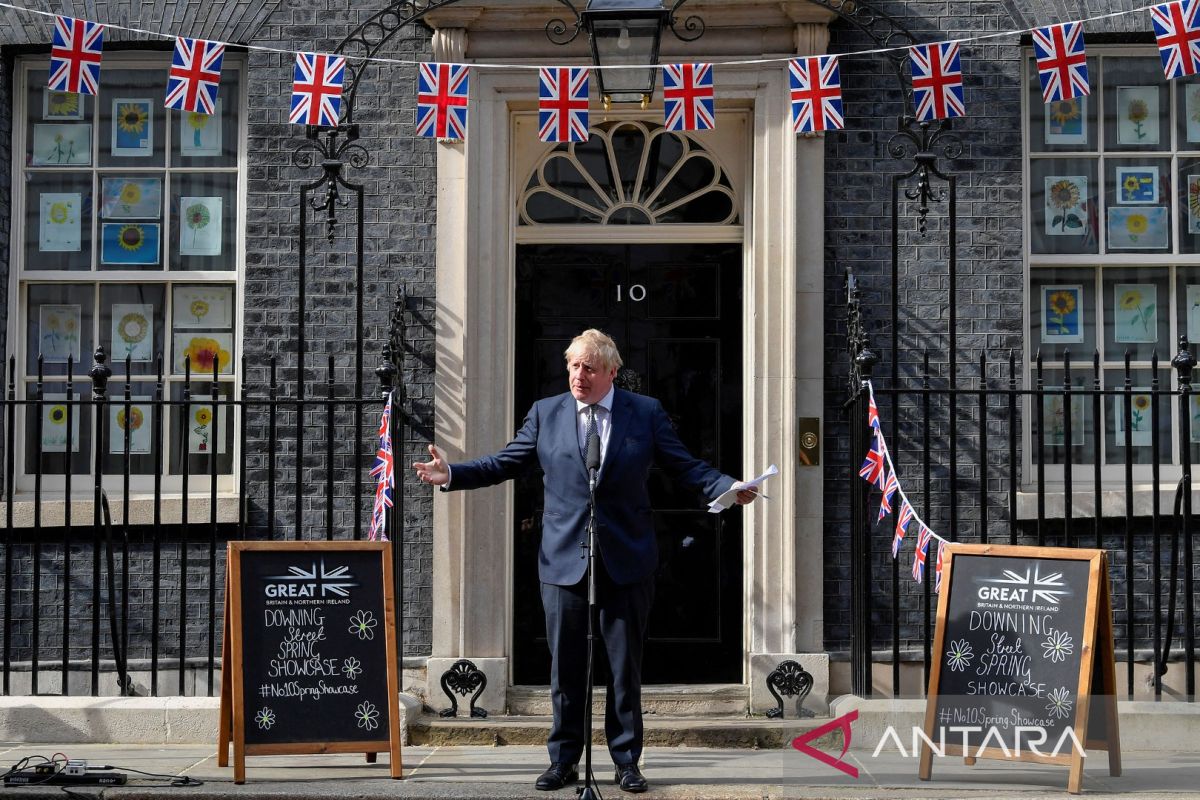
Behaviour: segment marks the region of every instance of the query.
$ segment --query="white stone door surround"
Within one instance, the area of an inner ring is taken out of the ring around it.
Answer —
[[[800,660],[816,679],[809,708],[822,708],[828,684],[828,661],[823,646],[823,467],[799,467],[797,419],[824,416],[823,139],[798,137],[791,132],[786,62],[716,70],[717,106],[745,123],[744,168],[744,184],[734,187],[742,201],[744,269],[744,472],[748,475],[776,462],[784,474],[767,485],[769,498],[744,510],[744,675],[753,709],[760,712],[774,704],[765,689],[765,675],[786,657]],[[536,135],[536,126],[520,123],[536,105],[536,74],[530,70],[474,70],[467,141],[437,145],[437,193],[435,441],[451,461],[494,451],[511,438],[514,420],[512,366],[516,358],[513,328],[517,198],[528,176],[530,146],[515,137]],[[511,566],[512,491],[505,485],[471,492],[434,493],[432,656],[427,666],[430,695],[440,694],[436,680],[457,658],[470,658],[488,674],[488,688],[478,705],[496,714],[505,710],[511,647]],[[528,35],[476,27],[488,15],[463,8],[457,16],[434,20],[435,58],[471,62],[473,41],[487,42],[480,60],[491,62],[567,63],[560,53],[504,53],[503,41],[532,42]],[[793,31],[796,53],[824,53],[829,13],[807,3],[774,3],[795,9]],[[711,25],[704,38],[685,53],[688,61],[735,59],[736,32],[723,33]],[[622,225],[622,241],[652,241],[654,228]],[[613,229],[594,226],[595,241],[612,241]],[[593,101],[594,120],[604,111]],[[620,119],[618,106],[607,118]]]

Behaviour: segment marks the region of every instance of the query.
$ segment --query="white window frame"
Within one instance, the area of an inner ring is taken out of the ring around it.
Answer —
[[[1167,271],[1169,312],[1167,341],[1159,344],[1160,390],[1168,390],[1176,386],[1176,374],[1170,363],[1176,351],[1180,327],[1177,311],[1176,277],[1180,268],[1200,268],[1200,253],[1180,253],[1180,187],[1176,186],[1182,156],[1200,161],[1200,142],[1191,149],[1179,147],[1177,123],[1177,87],[1160,74],[1158,79],[1168,86],[1168,123],[1170,140],[1163,149],[1151,151],[1106,150],[1105,132],[1104,59],[1109,58],[1158,59],[1158,50],[1151,45],[1088,46],[1089,61],[1096,59],[1101,68],[1088,76],[1092,91],[1087,102],[1095,104],[1097,141],[1094,148],[1076,151],[1032,149],[1030,121],[1031,87],[1037,80],[1032,47],[1022,50],[1021,93],[1023,224],[1022,232],[1024,377],[1020,384],[1030,389],[1036,385],[1036,359],[1040,343],[1033,341],[1033,315],[1036,311],[1032,288],[1039,268],[1090,268],[1095,276],[1083,285],[1095,300],[1095,338],[1101,353],[1101,381],[1105,390],[1124,387],[1124,363],[1105,358],[1106,295],[1104,291],[1104,271],[1151,267]],[[1044,255],[1032,253],[1032,227],[1034,223],[1032,165],[1034,153],[1057,159],[1087,158],[1096,161],[1098,183],[1097,192],[1097,254]],[[1170,185],[1169,210],[1172,235],[1170,246],[1163,254],[1136,252],[1126,255],[1107,253],[1106,159],[1169,160],[1169,174],[1159,177]],[[1159,478],[1162,486],[1173,485],[1181,475],[1177,404],[1173,398],[1161,397],[1159,412],[1168,415],[1170,423],[1160,439]],[[1034,458],[1035,442],[1032,431],[1036,410],[1030,397],[1022,401],[1026,422],[1022,427],[1021,489],[1036,490],[1038,466]],[[1105,419],[1098,419],[1088,429],[1101,453],[1102,489],[1125,489],[1125,463],[1107,463]],[[1093,492],[1094,461],[1072,461],[1073,490],[1076,503]],[[1043,350],[1045,388],[1061,388],[1062,360],[1057,346],[1053,355]],[[1092,387],[1093,353],[1072,350],[1072,377],[1087,377],[1085,390]],[[1060,490],[1065,480],[1064,465],[1047,463],[1043,469],[1048,488]],[[1132,464],[1133,479],[1140,489],[1146,489],[1153,479],[1152,464]],[[1150,360],[1131,360],[1131,373],[1149,373]],[[1106,395],[1101,406],[1102,417],[1110,413],[1108,404],[1121,398]],[[1120,382],[1112,386],[1106,379],[1118,373]],[[1173,494],[1165,490],[1163,503],[1170,503]],[[1091,411],[1091,396],[1087,395],[1088,415]],[[1062,508],[1049,516],[1061,516]]]
[[[23,56],[15,60],[13,92],[11,223],[7,336],[9,354],[15,358],[17,399],[30,398],[35,384],[26,368],[29,344],[26,340],[27,287],[31,284],[68,283],[93,286],[98,291],[104,284],[141,283],[162,286],[167,301],[175,284],[234,283],[234,359],[232,373],[219,381],[233,399],[240,399],[244,332],[244,298],[247,183],[247,151],[248,63],[243,54],[226,52],[223,62],[223,75],[239,74],[236,164],[212,168],[208,166],[102,167],[96,157],[105,137],[93,129],[91,165],[83,168],[95,175],[105,171],[197,174],[207,172],[235,175],[236,214],[232,247],[234,270],[217,271],[170,270],[169,263],[171,198],[164,185],[162,252],[160,270],[60,270],[24,271],[26,240],[24,179],[31,72],[49,68],[49,56]],[[25,470],[27,411],[19,405],[14,416],[14,500],[31,500],[36,478]],[[236,405],[226,417],[233,428],[231,473],[217,475],[218,498],[226,499],[239,497],[241,453],[239,431],[242,409]],[[103,69],[169,69],[169,51],[133,53],[105,53]],[[170,473],[172,442],[169,407],[164,404],[163,439],[155,444],[163,448],[162,498],[178,500],[182,493],[182,475]],[[93,447],[80,446],[90,452],[87,471],[72,472],[72,495],[75,500],[91,500],[94,484],[96,431],[92,432]],[[171,377],[171,326],[164,309],[164,334],[161,348],[164,358],[164,400],[170,400],[173,386],[182,385],[184,379]],[[82,401],[90,398],[92,353],[81,353],[81,362],[76,366],[74,389]],[[153,497],[154,474],[130,474],[130,500],[144,500]],[[43,500],[62,499],[65,489],[65,475],[44,473],[40,482]],[[108,383],[108,402],[119,403],[124,395],[124,365],[108,361],[114,372]],[[208,471],[189,474],[188,496],[210,496],[211,489]],[[102,484],[114,501],[122,496],[124,482],[123,475],[105,473]],[[164,145],[169,163],[174,125],[164,124]],[[132,384],[155,385],[157,375],[132,376]],[[209,392],[193,392],[197,404],[203,403]],[[47,376],[46,383],[64,383],[64,376]],[[206,381],[203,375],[192,374],[192,384]],[[99,315],[93,319],[94,333],[99,333]],[[100,246],[93,230],[93,249]],[[179,112],[168,113],[172,121]],[[93,198],[100,196],[93,186]]]

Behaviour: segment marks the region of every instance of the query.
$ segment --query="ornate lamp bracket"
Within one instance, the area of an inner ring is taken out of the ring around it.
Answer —
[[[929,121],[918,122],[913,116],[905,115],[899,119],[899,131],[891,137],[887,146],[888,152],[896,160],[912,159],[914,167],[902,177],[916,177],[916,185],[905,189],[905,198],[918,202],[918,228],[923,237],[927,232],[927,219],[931,203],[940,203],[946,201],[947,193],[944,188],[934,186],[931,177],[945,183],[951,178],[940,169],[939,159],[953,160],[961,155],[963,147],[961,139],[952,133],[950,120],[944,120],[936,124]]]
[[[339,187],[350,187],[342,176],[342,168],[347,162],[355,169],[363,169],[370,161],[369,152],[357,142],[360,133],[358,124],[341,124],[331,128],[306,127],[306,137],[295,150],[293,161],[300,169],[309,169],[318,164],[323,171],[317,180],[306,188],[313,190],[325,189],[324,193],[316,192],[309,203],[314,211],[325,212],[326,238],[332,245],[337,221],[337,208],[347,206],[349,201],[342,199]]]

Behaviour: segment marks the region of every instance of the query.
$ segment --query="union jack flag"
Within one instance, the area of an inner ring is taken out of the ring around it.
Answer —
[[[869,387],[868,424],[877,431],[881,430],[881,425],[877,405],[873,393],[873,387]]]
[[[935,592],[939,592],[942,581],[945,548],[947,546],[945,542],[939,541],[938,545],[937,556],[935,567]]]
[[[860,476],[878,488],[883,489],[885,480],[884,475],[886,470],[885,461],[885,452],[881,437],[876,436],[873,443],[859,472]]]
[[[467,123],[469,84],[469,67],[465,65],[438,63],[421,63],[418,78],[417,134],[421,137],[465,140]]]
[[[713,71],[710,63],[694,64],[673,64],[664,66],[664,103],[665,127],[670,131],[693,130],[712,130],[715,126]]]
[[[898,514],[892,546],[892,553],[894,560],[897,556],[907,527],[915,516],[915,512],[911,506],[906,500],[902,500]]]
[[[539,139],[543,142],[584,142],[588,140],[590,70],[586,68],[542,68],[539,72]]]
[[[292,123],[334,128],[338,123],[346,61],[345,57],[316,53],[298,53],[295,61],[293,90],[289,120]]]
[[[1197,13],[1200,3],[1195,0],[1178,0],[1174,2],[1151,7],[1151,18],[1166,78],[1170,79],[1197,74],[1200,70],[1200,26],[1197,22]]]
[[[878,518],[877,522],[882,521],[887,514],[891,513],[891,509],[892,500],[899,488],[898,479],[894,471],[889,470],[885,484],[883,488]]]
[[[959,44],[950,42],[927,45],[918,45],[909,48],[912,71],[912,83],[917,120],[922,121],[965,116],[963,80],[960,62]]]
[[[913,579],[920,583],[923,581],[924,572],[928,549],[932,535],[932,531],[922,523],[919,528],[912,570]]]
[[[793,131],[799,133],[839,130],[844,127],[838,57],[833,55],[793,59],[789,62],[791,103]]]
[[[53,34],[48,88],[52,91],[93,95],[97,95],[102,53],[104,25],[98,23],[56,15]]]
[[[1082,22],[1071,22],[1034,29],[1032,33],[1035,56],[1045,104],[1090,95]]]
[[[165,107],[177,110],[210,115],[214,113],[219,86],[225,43],[196,39],[177,37],[171,67],[169,71],[165,102]]]
[[[390,429],[390,419],[392,404],[392,397],[390,392],[386,398],[379,434],[379,448],[370,475],[378,479],[369,536],[370,540],[387,540],[386,525],[386,508],[393,507],[394,467],[394,457]]]

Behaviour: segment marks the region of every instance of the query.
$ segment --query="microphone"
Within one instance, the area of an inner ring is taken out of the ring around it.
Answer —
[[[601,458],[601,453],[600,439],[598,431],[592,430],[587,440],[586,463],[588,469],[594,472],[599,470]]]

